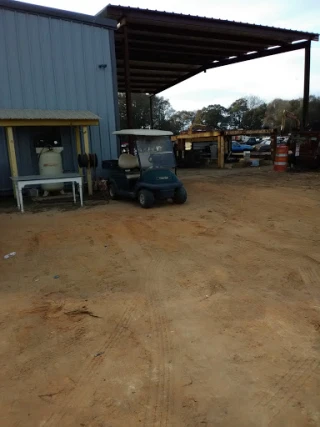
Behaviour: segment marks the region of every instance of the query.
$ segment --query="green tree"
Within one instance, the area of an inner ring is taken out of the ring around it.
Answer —
[[[232,103],[229,108],[228,110],[230,115],[230,127],[233,128],[237,128],[241,129],[243,127],[242,123],[244,115],[249,109],[248,106],[247,99],[243,98],[240,98]]]
[[[196,112],[196,113],[192,124],[195,125],[204,124],[203,121],[203,109],[201,109]]]
[[[320,130],[320,97],[312,96],[311,94],[309,102],[309,113],[308,120],[310,127],[314,130]]]
[[[193,121],[194,125],[199,125],[199,124],[207,126],[216,129],[223,129],[228,126],[229,118],[228,109],[224,107],[219,104],[213,104],[215,105],[210,105],[199,110],[197,112]]]
[[[298,99],[284,100],[279,98],[274,100],[267,104],[262,101],[259,97],[251,96],[245,98],[241,98],[232,103],[228,109],[219,104],[211,104],[197,111],[175,111],[168,100],[161,97],[155,96],[153,100],[153,123],[155,128],[171,131],[176,134],[190,127],[191,124],[196,125],[201,125],[216,129],[240,128],[247,129],[259,129],[264,126],[280,129],[284,109],[290,111],[301,119],[302,109],[302,98]],[[133,127],[138,128],[147,128],[151,126],[150,119],[150,100],[148,95],[144,94],[132,94],[132,103]],[[311,95],[309,102],[309,112],[308,121],[311,128],[315,130],[320,129],[320,97]],[[127,128],[126,107],[126,103],[125,94],[119,93],[119,106],[120,124],[121,128]],[[296,125],[294,120],[287,119],[285,132],[291,132]]]
[[[265,117],[264,122],[264,126],[266,126],[270,128],[271,129],[276,128],[280,128],[282,119],[283,111],[288,109],[288,101],[278,98],[272,101],[267,105]]]
[[[266,112],[267,108],[267,104],[263,103],[257,107],[251,109],[245,112],[242,119],[242,127],[245,129],[261,129],[263,126]]]
[[[132,94],[132,122],[133,122],[132,126],[135,128],[139,128],[148,127],[150,124],[149,101],[148,97],[144,94]],[[118,98],[119,102],[120,128],[128,128],[127,122],[126,99],[125,94],[121,93]]]
[[[249,110],[255,109],[256,108],[260,106],[265,103],[262,99],[257,96],[253,95],[250,95],[245,98],[247,102],[247,106]]]
[[[284,110],[293,113],[301,121],[302,109],[302,99],[285,100],[281,99],[276,99],[271,101],[267,106],[265,117],[264,124],[270,128],[276,128],[279,130],[281,127],[283,116]],[[285,133],[291,132],[295,129],[297,125],[295,121],[289,118],[285,120]]]
[[[155,129],[170,130],[170,127],[171,123],[170,119],[175,112],[170,103],[168,100],[163,98],[164,97],[159,97],[155,96],[153,100],[153,126]]]
[[[148,128],[151,126],[150,109],[150,100],[148,95],[144,94],[132,94],[132,124],[133,128]],[[169,130],[170,124],[170,119],[174,112],[173,108],[171,106],[170,102],[162,97],[155,96],[153,100],[153,117],[154,127],[160,129]],[[127,123],[126,100],[125,94],[121,93],[118,95],[119,103],[120,127],[123,128],[127,128]]]
[[[215,105],[210,105],[207,107],[203,109],[203,123],[208,126],[210,126],[216,129],[222,129],[226,127],[228,123],[229,119],[228,109],[224,107],[219,104],[213,104]]]
[[[196,112],[192,111],[182,110],[184,111],[180,111],[174,112],[170,118],[170,130],[175,134],[177,134],[183,130],[187,130],[191,125],[193,122],[195,118]]]

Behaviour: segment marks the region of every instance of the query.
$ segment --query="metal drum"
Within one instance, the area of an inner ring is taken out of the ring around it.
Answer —
[[[288,164],[288,147],[285,145],[278,145],[276,149],[275,159],[274,164],[274,171],[281,172],[286,172]]]

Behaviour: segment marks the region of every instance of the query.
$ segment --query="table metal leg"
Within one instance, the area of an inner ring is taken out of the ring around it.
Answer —
[[[22,191],[23,187],[19,185],[19,182],[18,185],[18,190],[20,202],[20,208],[21,212],[24,212],[23,197]]]
[[[76,203],[76,198],[75,187],[75,183],[73,180],[72,184],[73,198],[74,203]]]
[[[18,209],[20,210],[20,198],[19,194],[18,185],[16,181],[14,184],[15,190],[16,200]]]
[[[79,191],[80,199],[81,207],[83,207],[83,194],[82,183],[82,179],[79,183]]]

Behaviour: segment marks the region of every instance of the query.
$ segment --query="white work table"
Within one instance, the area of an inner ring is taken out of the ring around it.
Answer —
[[[77,173],[65,173],[65,174],[54,176],[33,175],[25,176],[21,176],[11,177],[15,188],[17,203],[18,208],[24,213],[23,196],[22,192],[23,188],[27,186],[34,185],[54,183],[65,183],[70,182],[72,183],[73,197],[74,203],[76,203],[75,184],[76,182],[79,186],[79,190],[81,207],[83,204],[82,180],[82,176]]]

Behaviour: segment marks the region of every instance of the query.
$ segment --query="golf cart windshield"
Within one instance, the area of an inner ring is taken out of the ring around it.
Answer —
[[[146,136],[138,135],[136,141],[137,153],[139,158],[141,169],[156,168],[163,168],[168,169],[175,168],[176,164],[171,140],[169,136]]]

